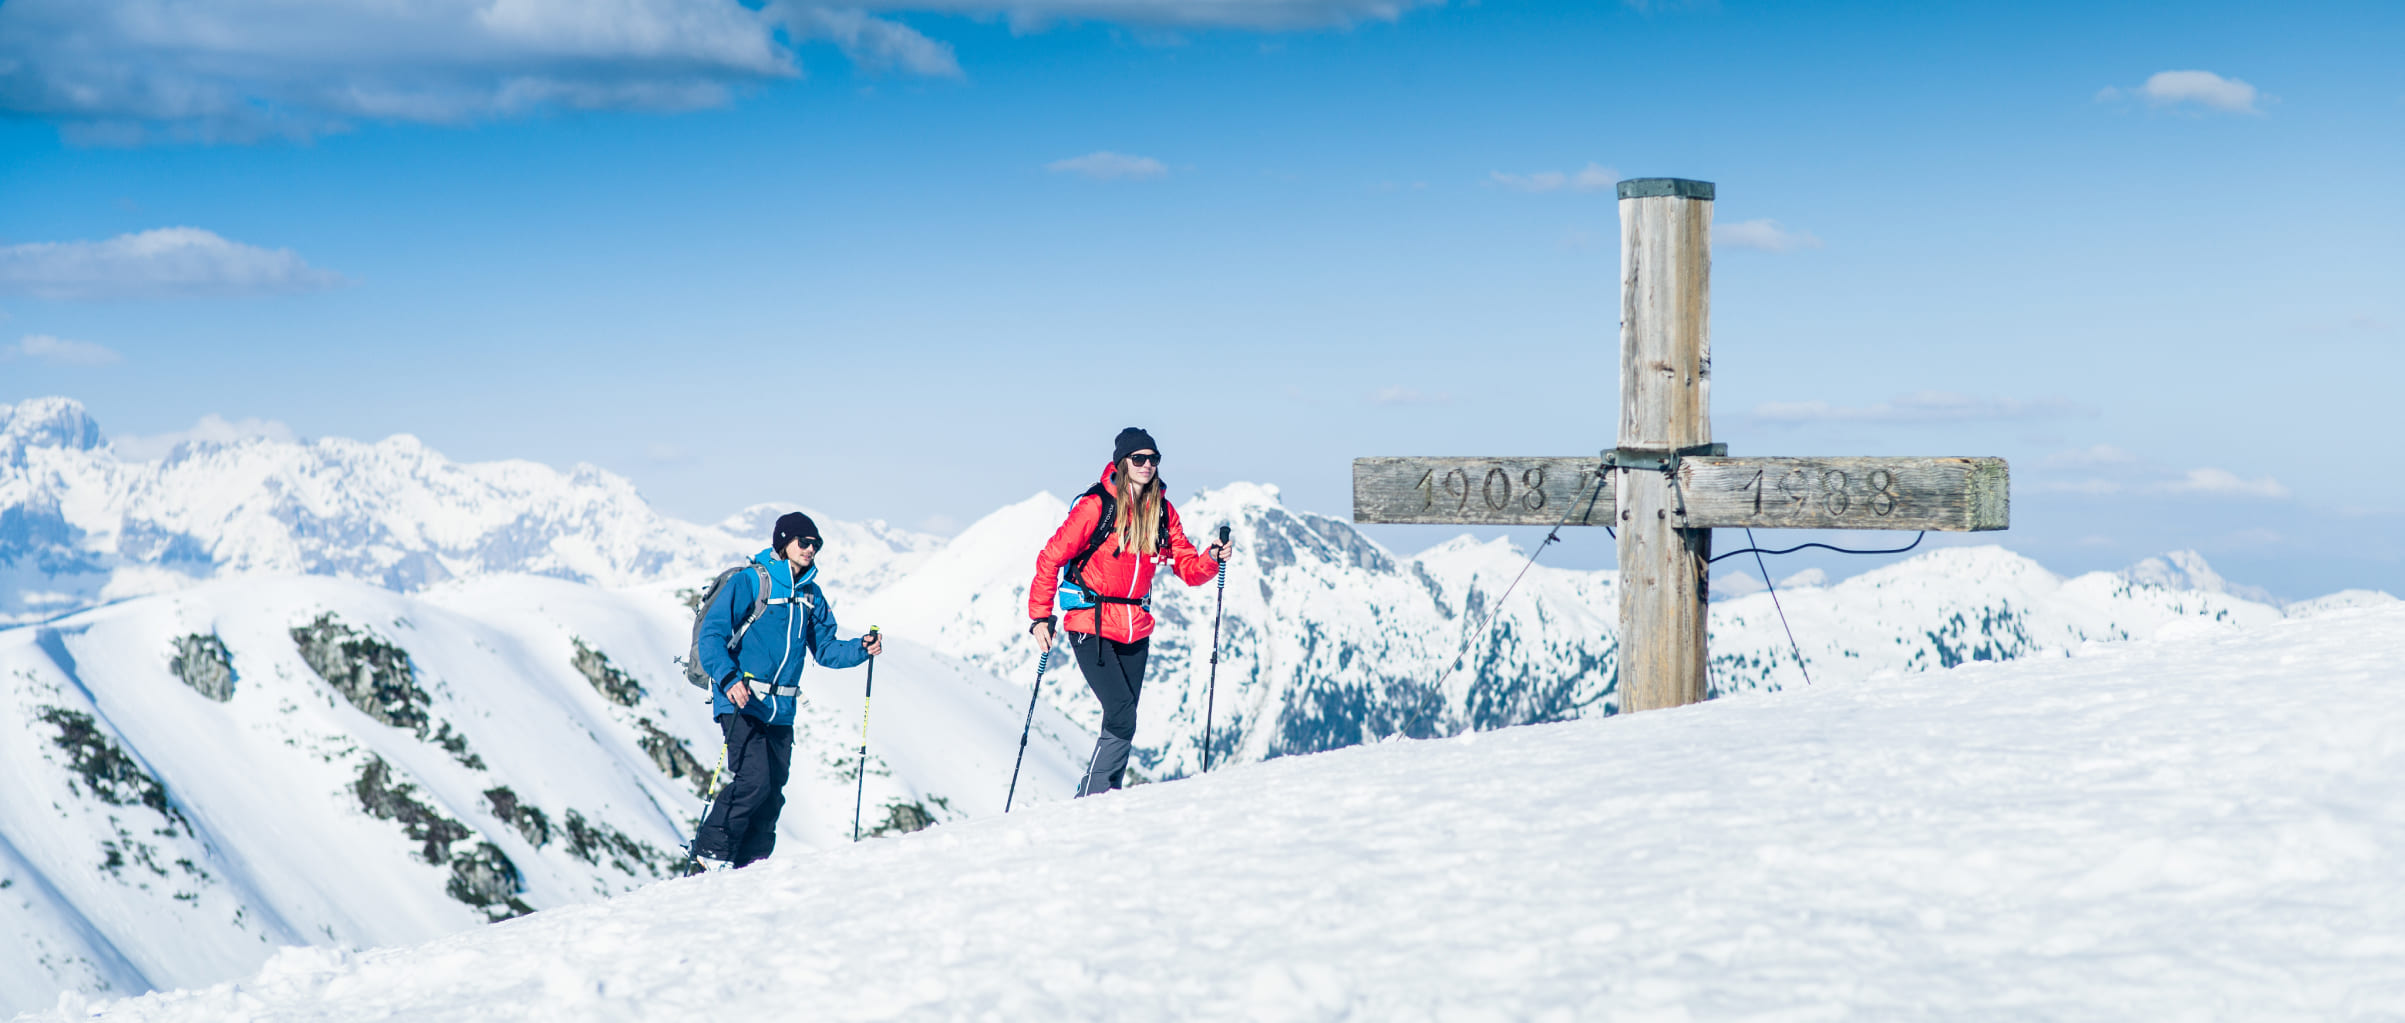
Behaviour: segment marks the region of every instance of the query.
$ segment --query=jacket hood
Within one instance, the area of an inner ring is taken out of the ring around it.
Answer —
[[[764,548],[753,557],[753,562],[773,570],[769,573],[772,583],[780,589],[796,589],[812,583],[819,568],[815,563],[805,569],[798,579],[793,579],[789,564],[776,557],[773,548]]]

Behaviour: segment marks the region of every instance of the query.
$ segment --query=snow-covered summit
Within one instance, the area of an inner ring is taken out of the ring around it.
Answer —
[[[105,442],[99,427],[80,402],[64,397],[34,398],[14,405],[0,404],[0,465],[22,466],[25,451],[30,448],[47,447],[86,451],[101,447]]]
[[[2259,603],[2275,605],[2279,603],[2268,591],[2259,587],[2231,583],[2210,567],[2202,555],[2193,550],[2179,550],[2158,557],[2145,559],[2123,571],[2122,575],[2133,582],[2175,589],[2187,589],[2213,593],[2225,593]]]

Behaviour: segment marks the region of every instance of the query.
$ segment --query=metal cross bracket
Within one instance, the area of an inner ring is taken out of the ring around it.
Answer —
[[[1657,471],[1664,473],[1670,484],[1677,515],[1684,517],[1688,513],[1683,491],[1679,484],[1677,471],[1682,457],[1726,457],[1727,451],[1726,443],[1709,443],[1684,447],[1670,451],[1648,450],[1616,447],[1602,452],[1603,465],[1606,470]]]
[[[1675,474],[1681,459],[1687,457],[1726,457],[1728,446],[1724,443],[1712,443],[1685,447],[1670,451],[1623,448],[1605,449],[1601,455],[1605,469],[1622,469],[1656,471]]]

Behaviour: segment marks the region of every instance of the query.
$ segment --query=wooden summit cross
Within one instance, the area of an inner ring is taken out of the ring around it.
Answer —
[[[1593,457],[1368,457],[1354,462],[1354,521],[1361,523],[1616,526],[1620,574],[1619,709],[1624,712],[1701,702],[1707,694],[1706,611],[1711,529],[1734,527],[1967,531],[2004,530],[2008,519],[2008,470],[2001,458],[1933,457],[1728,457],[1725,444],[1712,443],[1709,410],[1709,238],[1715,187],[1709,182],[1652,177],[1618,183],[1622,246],[1621,397],[1617,447]]]

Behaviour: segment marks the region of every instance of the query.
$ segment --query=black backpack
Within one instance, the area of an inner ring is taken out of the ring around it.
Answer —
[[[1117,506],[1114,490],[1101,482],[1097,482],[1080,495],[1079,501],[1088,496],[1099,497],[1101,504],[1097,525],[1088,538],[1083,550],[1063,566],[1062,585],[1064,589],[1074,589],[1090,603],[1078,605],[1063,604],[1066,609],[1078,609],[1096,603],[1126,604],[1148,606],[1148,597],[1136,598],[1114,596],[1100,593],[1083,582],[1082,572],[1115,526]],[[1155,551],[1167,551],[1170,547],[1169,517],[1163,513],[1159,525],[1159,537]]]

